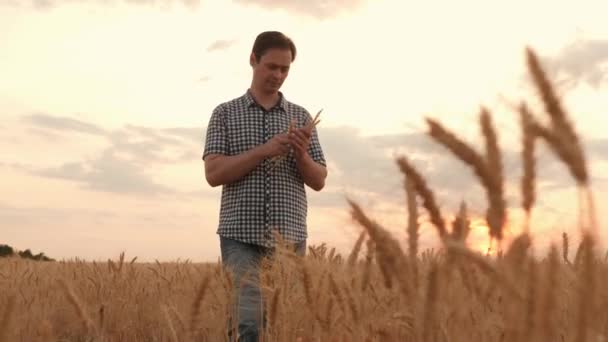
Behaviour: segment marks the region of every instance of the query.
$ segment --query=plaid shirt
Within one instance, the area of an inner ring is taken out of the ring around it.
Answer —
[[[222,190],[218,234],[224,237],[271,248],[275,242],[271,231],[276,229],[286,241],[299,242],[307,239],[307,199],[304,181],[298,170],[292,150],[271,172],[272,163],[270,159],[266,159],[247,175],[233,183],[223,185]],[[209,154],[238,155],[266,142],[277,134],[286,133],[292,118],[295,118],[298,127],[304,126],[307,120],[312,120],[310,113],[302,107],[287,101],[281,92],[279,101],[274,107],[267,111],[256,102],[249,91],[242,96],[221,104],[214,109],[207,128],[203,159]],[[316,129],[314,128],[308,152],[314,161],[324,166],[326,165]]]

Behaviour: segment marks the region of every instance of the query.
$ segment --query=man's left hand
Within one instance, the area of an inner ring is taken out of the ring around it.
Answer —
[[[291,133],[289,133],[289,139],[290,143],[294,150],[294,154],[297,160],[298,159],[306,155],[310,144],[311,136],[311,132],[304,127],[300,128],[293,129]]]

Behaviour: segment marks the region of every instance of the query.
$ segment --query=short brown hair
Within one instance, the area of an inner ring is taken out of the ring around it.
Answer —
[[[290,49],[292,56],[292,63],[295,59],[296,55],[296,49],[295,45],[291,39],[284,34],[278,31],[266,31],[259,34],[256,38],[253,45],[252,51],[255,56],[258,62],[264,54],[270,49],[274,48],[285,49]]]

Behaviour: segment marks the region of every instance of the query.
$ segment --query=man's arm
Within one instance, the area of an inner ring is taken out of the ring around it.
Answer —
[[[312,133],[312,129],[304,128],[296,128],[298,129],[293,129],[289,135],[290,142],[294,149],[294,154],[297,167],[304,181],[304,183],[314,190],[319,191],[323,189],[327,175],[327,170],[325,166],[316,162],[311,156],[308,151],[311,141]]]
[[[210,154],[206,156],[204,160],[205,168],[205,176],[208,183],[213,187],[236,182],[248,174],[258,166],[264,159],[289,152],[289,140],[285,134],[281,134],[274,137],[266,143],[258,146],[238,155],[232,156],[228,156],[220,154]]]
[[[316,162],[312,159],[308,153],[304,153],[296,157],[296,164],[299,171],[306,185],[307,185],[315,191],[319,191],[323,189],[325,185],[325,180],[327,176],[327,169],[322,165]]]
[[[214,187],[235,182],[247,175],[264,160],[264,156],[261,152],[259,147],[257,147],[238,155],[229,156],[218,154],[210,154],[204,159],[205,171],[205,176],[207,181],[210,186]]]

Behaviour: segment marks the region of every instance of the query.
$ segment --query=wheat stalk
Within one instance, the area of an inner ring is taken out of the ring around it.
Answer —
[[[412,268],[413,276],[412,280],[414,289],[417,289],[419,284],[418,277],[418,265],[417,261],[418,249],[419,230],[418,221],[418,214],[416,198],[416,191],[414,183],[412,182],[410,178],[406,178],[405,183],[405,187],[407,199],[408,223],[407,233],[408,237],[409,260]]]
[[[399,281],[399,285],[402,292],[408,299],[411,295],[410,282],[407,278],[408,264],[407,260],[397,241],[392,238],[389,233],[376,222],[370,219],[356,203],[349,199],[348,202],[351,208],[351,214],[354,219],[367,230],[370,238],[374,240],[376,247],[376,254],[379,259],[379,265],[384,277],[385,281],[390,281],[395,275]]]
[[[589,327],[594,314],[594,299],[596,286],[595,281],[594,248],[594,242],[591,236],[586,233],[583,237],[582,245],[585,246],[582,248],[583,258],[583,269],[581,273],[581,279],[579,291],[580,297],[579,303],[578,322],[577,341],[586,341],[589,334]],[[582,286],[584,283],[584,289]]]
[[[572,149],[567,141],[562,140],[558,134],[539,124],[532,124],[532,128],[536,135],[544,139],[559,158],[567,167],[577,182],[584,185],[587,183],[587,173],[585,165],[572,153]]]
[[[476,264],[482,270],[491,276],[495,280],[496,284],[502,285],[510,295],[519,300],[523,300],[523,297],[510,280],[508,279],[484,258],[465,247],[461,243],[450,241],[446,241],[448,251],[457,255],[462,256]]]
[[[12,313],[14,309],[15,303],[15,296],[10,296],[7,304],[3,311],[4,311],[0,319],[0,342],[4,342],[7,341],[11,318]]]
[[[269,315],[269,320],[274,327],[278,327],[278,325],[277,325],[280,302],[281,291],[281,287],[279,287],[274,290],[273,296],[271,300],[271,305]]]
[[[302,264],[302,276],[304,291],[306,298],[308,304],[311,310],[314,310],[316,301],[315,300],[312,293],[313,292],[312,287],[312,282],[310,272],[308,268],[304,262],[302,261],[301,266]]]
[[[572,148],[572,156],[576,158],[578,163],[585,164],[585,160],[579,140],[571,122],[568,120],[567,115],[560,102],[540,63],[536,54],[531,48],[526,48],[526,54],[528,67],[535,85],[545,107],[546,112],[550,117],[553,130],[556,135],[561,136],[564,141],[567,141]],[[583,173],[579,174],[580,180],[586,184],[587,178],[586,168]]]
[[[452,232],[451,236],[453,240],[459,241],[463,243],[465,242],[469,234],[470,230],[470,222],[468,218],[466,202],[462,201],[460,205],[459,212],[453,222],[452,227]]]
[[[562,255],[563,259],[566,264],[571,265],[571,263],[568,256],[569,254],[569,241],[568,234],[565,232],[563,232],[562,235]]]
[[[364,229],[360,234],[349,256],[347,260],[347,264],[351,267],[353,267],[356,263],[363,243],[367,235],[366,231]]]
[[[170,316],[166,306],[162,304],[161,309],[162,311],[168,326],[171,338],[172,341],[175,342],[179,341],[179,340]]]
[[[415,261],[418,254],[418,237],[419,239],[418,231],[419,227],[418,224],[418,214],[416,198],[416,192],[415,185],[410,178],[406,178],[405,185],[407,200],[408,222],[408,226],[407,230],[408,238],[409,253],[410,257]]]
[[[536,316],[537,294],[537,282],[536,280],[537,276],[536,263],[533,259],[528,262],[530,266],[528,274],[528,287],[527,306],[524,332],[523,341],[533,341],[535,336],[536,328]]]
[[[366,245],[367,252],[366,254],[364,267],[363,274],[361,280],[361,291],[365,291],[369,284],[371,275],[372,264],[374,257],[375,251],[374,242],[372,239],[368,239]]]
[[[435,338],[437,330],[435,326],[437,312],[439,286],[437,265],[433,264],[429,273],[429,275],[426,301],[422,337],[422,341],[435,341]]]
[[[94,324],[88,315],[82,303],[78,297],[72,290],[68,283],[62,279],[58,281],[65,294],[68,301],[73,307],[77,313],[83,324],[86,329],[87,333],[90,333],[94,328]]]
[[[506,217],[506,204],[504,199],[503,180],[502,170],[503,170],[501,153],[498,144],[498,139],[492,121],[490,113],[486,108],[482,108],[480,116],[480,124],[482,129],[482,133],[486,142],[486,152],[485,161],[488,169],[488,173],[491,177],[491,187],[488,191],[489,202],[489,206],[486,218],[491,230],[491,236],[501,240],[503,236],[502,231]]]
[[[589,209],[589,224],[594,231],[598,229],[594,202],[589,183],[589,173],[587,167],[586,158],[578,136],[575,131],[574,127],[563,108],[534,51],[529,46],[526,50],[527,65],[535,85],[545,107],[545,111],[549,116],[551,120],[552,130],[541,127],[537,129],[539,135],[543,137],[548,142],[559,157],[567,166],[573,177],[577,182],[579,186],[586,189],[587,195],[587,205]]]
[[[527,254],[529,248],[531,247],[532,243],[530,236],[526,231],[514,239],[510,247],[505,256],[505,258],[510,264],[511,268],[521,268],[524,264]]]
[[[303,127],[307,132],[308,134],[312,134],[313,129],[322,121],[319,118],[321,113],[323,110],[322,108],[311,121],[308,117],[307,121]],[[286,155],[282,155],[278,156],[272,157],[270,161],[272,164],[270,168],[271,173],[278,166],[280,162],[286,158]],[[288,127],[284,133],[290,133],[296,129],[296,123],[295,119],[292,119]]]
[[[433,192],[431,191],[426,182],[419,172],[412,166],[406,157],[397,157],[397,163],[401,171],[405,175],[406,179],[410,180],[419,196],[423,199],[423,205],[429,214],[431,221],[436,227],[441,238],[444,239],[447,234],[444,221],[439,208],[435,200]]]
[[[522,151],[523,171],[523,175],[521,183],[521,189],[523,197],[522,206],[526,213],[526,219],[525,230],[529,232],[529,225],[531,210],[534,204],[536,198],[535,191],[535,170],[536,162],[534,154],[535,148],[535,139],[534,120],[525,103],[522,103],[519,108],[520,116],[520,120],[522,128],[522,143],[523,147]]]
[[[492,126],[488,111],[482,110],[480,119],[482,131],[486,141],[486,157],[485,159],[476,151],[456,135],[445,128],[437,121],[429,118],[426,120],[429,127],[428,134],[445,147],[466,164],[471,167],[485,189],[489,204],[486,216],[490,229],[490,236],[500,241],[502,238],[502,231],[506,215],[505,210],[506,205],[503,197],[502,180],[502,171],[497,171],[497,169],[502,169],[499,150],[496,140],[496,135]],[[488,165],[488,161],[492,163],[492,165]]]
[[[340,310],[344,311],[346,306],[346,302],[343,295],[342,294],[335,278],[332,274],[331,275],[330,273],[329,278],[330,289],[332,293],[337,300],[338,306]]]
[[[201,317],[200,316],[202,304],[210,282],[210,277],[206,276],[203,280],[200,285],[195,297],[194,301],[192,303],[190,325],[190,331],[192,338],[195,338],[197,333],[198,328],[198,324]]]
[[[542,330],[544,332],[543,341],[551,342],[555,341],[555,326],[554,317],[557,306],[556,290],[559,285],[557,282],[558,277],[559,265],[557,248],[552,245],[549,255],[549,264],[546,271],[547,276],[546,281],[547,286],[544,287],[544,302],[542,308],[541,318]]]

